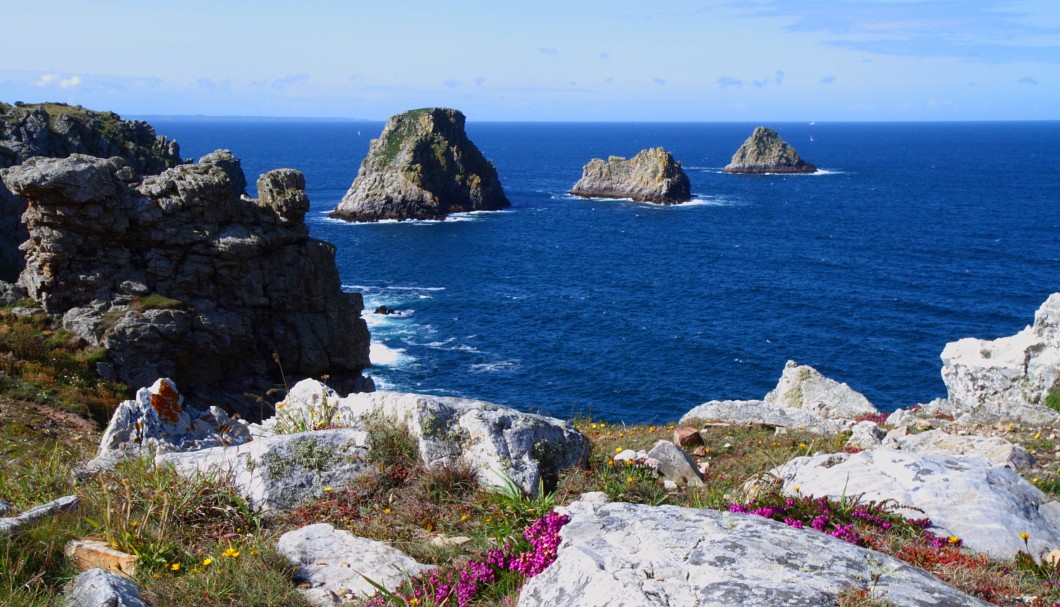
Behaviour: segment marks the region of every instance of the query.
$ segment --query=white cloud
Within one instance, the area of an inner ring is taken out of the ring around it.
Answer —
[[[42,87],[50,87],[55,86],[61,89],[66,89],[75,88],[83,82],[81,77],[76,75],[65,78],[58,74],[52,73],[48,73],[40,76],[34,83],[35,86]]]

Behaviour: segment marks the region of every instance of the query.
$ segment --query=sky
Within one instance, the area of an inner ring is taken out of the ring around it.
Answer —
[[[473,121],[759,121],[1060,120],[1060,3],[1056,0],[742,0],[711,2],[610,0],[477,1],[243,0],[37,0],[30,2],[5,1],[0,73],[0,101],[59,101],[131,115],[327,117],[379,120],[408,109],[432,106],[458,107]]]

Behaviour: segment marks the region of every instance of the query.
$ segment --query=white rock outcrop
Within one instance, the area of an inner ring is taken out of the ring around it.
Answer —
[[[408,579],[426,571],[431,568],[419,563],[398,550],[384,543],[356,536],[346,531],[334,529],[331,524],[321,523],[304,527],[284,534],[278,540],[277,549],[296,570],[295,581],[310,586],[301,590],[310,602],[319,607],[329,607],[342,604],[350,600],[363,599],[376,594],[377,590],[365,578],[369,579],[392,592]]]
[[[75,578],[72,583],[62,602],[63,607],[148,607],[141,597],[139,587],[127,577],[97,568],[86,571]]]
[[[1060,547],[1060,518],[1046,495],[1005,466],[995,465],[979,457],[924,455],[885,448],[879,448],[854,454],[840,453],[797,458],[771,471],[789,492],[797,485],[801,495],[854,498],[864,501],[892,500],[895,504],[915,508],[898,511],[911,518],[929,518],[935,524],[930,530],[940,535],[960,537],[967,548],[1008,559],[1022,549],[1034,555]],[[1030,534],[1027,545],[1020,536],[1021,531]]]
[[[557,560],[547,570],[526,582],[518,602],[518,607],[549,607],[563,605],[622,607],[707,606],[773,607],[779,605],[833,606],[839,593],[852,588],[871,589],[873,596],[904,607],[985,606],[989,604],[957,591],[926,572],[885,555],[849,544],[823,533],[805,529],[800,530],[757,516],[704,509],[593,502],[579,500],[565,509],[572,520],[562,528]]]
[[[997,436],[959,435],[951,434],[938,429],[889,438],[883,445],[913,453],[933,455],[969,455],[978,456],[995,465],[1007,466],[1017,470],[1025,470],[1035,465],[1035,459],[1026,449]]]
[[[1060,415],[1044,405],[1049,393],[1060,388],[1060,293],[1053,293],[1036,312],[1033,324],[1015,335],[992,340],[968,338],[947,344],[941,355],[943,363],[942,376],[949,395],[943,406],[961,423],[1012,421],[1046,424],[1060,423]]]
[[[681,424],[690,423],[694,420],[713,420],[737,423],[753,423],[788,428],[798,428],[821,433],[831,433],[840,431],[854,424],[859,417],[880,413],[864,396],[847,385],[825,377],[812,367],[788,361],[776,387],[761,400],[740,400],[710,401],[691,410],[680,419]]]

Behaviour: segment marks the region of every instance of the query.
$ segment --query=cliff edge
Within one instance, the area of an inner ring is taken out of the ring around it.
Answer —
[[[415,219],[444,219],[449,213],[500,209],[511,206],[502,189],[495,167],[468,138],[465,132],[465,116],[457,110],[440,108],[427,108],[409,111],[390,117],[379,138],[372,141],[368,152],[351,187],[330,216],[339,219],[361,222]]]
[[[723,172],[745,174],[780,173],[813,173],[817,171],[815,166],[801,159],[798,153],[772,129],[760,126],[755,129],[753,133],[740,147],[733,156],[731,162],[723,168]]]
[[[691,199],[690,183],[680,164],[669,152],[660,147],[643,150],[630,159],[612,156],[608,160],[594,159],[584,166],[582,178],[572,187],[571,194],[582,197],[605,198],[628,198],[639,201],[667,204],[686,202]]]

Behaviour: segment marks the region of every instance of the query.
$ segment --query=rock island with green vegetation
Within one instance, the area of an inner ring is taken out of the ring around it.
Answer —
[[[818,170],[815,166],[801,159],[798,153],[773,130],[767,127],[760,126],[756,128],[751,136],[744,142],[733,156],[731,161],[722,172],[748,174],[779,173],[813,173]]]
[[[673,204],[690,201],[691,197],[689,180],[679,163],[673,157],[671,153],[660,147],[643,150],[630,159],[610,155],[607,161],[597,158],[585,165],[582,178],[573,186],[571,193],[580,197],[603,198],[628,198],[637,201],[665,204]]]

